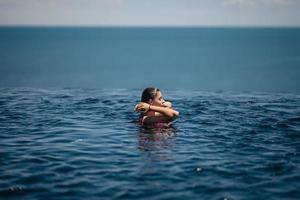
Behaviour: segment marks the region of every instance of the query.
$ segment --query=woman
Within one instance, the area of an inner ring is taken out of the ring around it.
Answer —
[[[141,101],[140,103],[136,105],[134,111],[139,112],[141,112],[139,119],[140,122],[144,125],[148,126],[161,127],[165,127],[169,125],[171,121],[175,120],[179,116],[179,112],[173,109],[172,110],[172,106],[171,102],[169,102],[165,101],[160,90],[158,88],[154,88],[150,87],[150,88],[145,88],[142,94]]]

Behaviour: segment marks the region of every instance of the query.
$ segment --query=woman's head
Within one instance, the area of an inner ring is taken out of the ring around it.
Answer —
[[[165,101],[163,98],[163,97],[159,89],[157,88],[150,87],[145,89],[144,90],[141,97],[141,102],[149,103],[149,104],[158,106],[162,106]]]

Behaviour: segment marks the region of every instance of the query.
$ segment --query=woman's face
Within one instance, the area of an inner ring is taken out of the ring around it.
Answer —
[[[163,104],[165,101],[160,91],[159,90],[156,94],[156,95],[150,104],[156,106],[163,106]]]

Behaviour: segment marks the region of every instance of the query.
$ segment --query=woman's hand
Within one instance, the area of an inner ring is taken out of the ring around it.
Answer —
[[[163,104],[163,108],[164,107],[172,108],[172,103],[167,101],[166,100]]]
[[[137,112],[145,112],[149,111],[150,105],[150,104],[142,102],[141,102],[135,106],[134,111]]]

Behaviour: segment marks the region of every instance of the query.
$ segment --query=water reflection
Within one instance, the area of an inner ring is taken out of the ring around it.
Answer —
[[[157,151],[161,150],[168,149],[173,146],[174,143],[174,139],[176,135],[176,130],[171,124],[169,127],[159,128],[150,128],[138,125],[139,127],[137,137],[138,135],[138,149],[142,150],[143,151]]]

